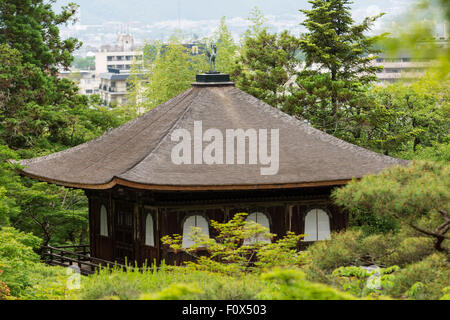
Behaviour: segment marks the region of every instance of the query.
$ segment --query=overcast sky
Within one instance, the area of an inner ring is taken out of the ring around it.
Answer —
[[[54,7],[56,11],[63,5],[73,2],[78,3],[80,7],[80,23],[70,28],[70,36],[76,36],[88,42],[83,33],[83,26],[90,25],[101,25],[109,22],[108,27],[111,32],[117,34],[127,28],[141,42],[140,38],[164,40],[168,39],[175,29],[180,28],[187,34],[193,34],[210,37],[219,24],[220,17],[226,16],[228,25],[235,39],[239,38],[246,29],[249,23],[247,19],[252,8],[256,6],[262,11],[268,21],[269,31],[278,32],[288,29],[292,34],[298,34],[305,31],[304,27],[300,25],[304,18],[298,9],[311,9],[311,4],[306,0],[57,0]],[[400,20],[417,0],[355,0],[351,7],[353,17],[356,22],[361,22],[366,16],[374,16],[384,11],[385,16],[377,20],[370,33],[376,34],[397,29],[391,22]],[[139,35],[140,30],[151,30],[151,34]],[[99,41],[111,42],[111,39],[103,37]]]
[[[194,21],[216,19],[225,16],[230,19],[238,17],[246,18],[249,12],[254,6],[258,6],[265,15],[281,17],[300,16],[298,9],[307,9],[311,7],[307,0],[125,0],[58,0],[55,5],[59,7],[70,2],[77,2],[81,8],[81,24],[94,24],[107,21],[120,21],[125,23],[136,21],[151,23],[181,19]],[[352,6],[354,17],[357,21],[365,16],[376,14],[383,11],[389,16],[396,15],[406,10],[414,0],[355,0]]]

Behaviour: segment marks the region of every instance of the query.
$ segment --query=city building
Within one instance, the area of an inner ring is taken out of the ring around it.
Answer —
[[[99,94],[99,89],[100,79],[96,75],[95,71],[89,70],[71,70],[67,71],[59,71],[59,77],[69,79],[73,81],[78,85],[80,94],[85,95]]]
[[[100,74],[99,77],[100,83],[98,87],[100,96],[105,105],[109,106],[120,105],[126,104],[127,100],[126,96],[128,91],[127,88],[128,87],[127,80],[130,75],[129,71],[125,70],[109,69],[109,72]]]
[[[418,79],[424,75],[427,69],[433,65],[433,59],[421,59],[413,58],[411,54],[403,53],[404,54],[399,54],[394,58],[384,55],[380,55],[380,57],[375,60],[374,65],[383,67],[383,69],[378,71],[377,74],[378,81],[382,83],[392,83],[398,81],[413,81]]]
[[[417,55],[405,50],[403,50],[394,55],[381,54],[375,61],[374,66],[382,66],[384,68],[377,73],[378,82],[385,83],[392,83],[398,81],[414,81],[423,76],[426,72],[426,70],[433,66],[436,60],[432,57],[428,58],[424,57],[417,57]],[[431,39],[427,41],[420,41],[417,45],[416,50],[426,52],[432,48],[435,50],[441,50],[450,47],[450,42],[445,32],[444,31],[444,36]]]
[[[109,69],[115,69],[123,71],[130,71],[133,62],[135,58],[138,60],[142,58],[142,52],[139,48],[134,42],[134,37],[130,34],[119,34],[117,39],[117,43],[113,45],[103,45],[96,54],[95,57],[96,74],[98,75],[109,72]]]

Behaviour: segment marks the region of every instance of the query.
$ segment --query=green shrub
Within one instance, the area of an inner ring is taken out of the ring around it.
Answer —
[[[358,297],[365,297],[378,298],[386,293],[386,289],[392,286],[392,281],[395,272],[399,270],[399,266],[394,266],[387,268],[377,268],[370,271],[360,267],[352,266],[350,267],[341,267],[333,271],[332,276],[335,280],[335,284],[339,286],[339,288]]]
[[[261,276],[261,279],[270,282],[277,284],[277,288],[269,287],[260,294],[260,299],[277,300],[352,300],[357,299],[353,296],[322,284],[314,283],[305,280],[305,274],[299,270],[293,269],[274,269],[274,270]]]
[[[32,284],[29,268],[39,261],[39,256],[32,250],[39,245],[40,241],[38,238],[30,234],[23,233],[13,228],[7,227],[3,227],[0,231],[0,269],[3,271],[0,275],[0,280],[4,281],[11,290],[11,295],[15,296],[19,295],[21,291]]]
[[[308,262],[304,268],[309,280],[328,283],[332,283],[328,276],[332,271],[340,267],[347,266],[358,266],[374,264],[379,264],[387,256],[395,252],[398,241],[396,237],[392,234],[364,236],[364,233],[360,230],[349,230],[336,233],[332,233],[330,241],[319,241],[311,245],[305,252]]]
[[[192,284],[174,283],[163,289],[157,293],[143,294],[139,297],[139,300],[191,300],[197,297],[197,295],[203,293],[196,284]]]
[[[17,298],[23,300],[60,300],[69,299],[73,295],[75,290],[68,287],[68,280],[69,276],[66,268],[51,266],[46,265],[42,263],[35,263],[37,264],[30,265],[28,270],[29,278],[29,285],[21,291]]]
[[[397,265],[401,267],[417,262],[425,258],[434,251],[432,239],[424,237],[410,236],[408,233],[400,232],[396,234],[389,233],[385,234],[375,234],[365,237],[361,230],[348,230],[337,233],[333,233],[330,241],[320,241],[313,244],[305,251],[307,263],[304,268],[309,280],[330,283],[332,281],[326,277],[334,270],[340,267],[351,266],[378,265],[382,267],[387,267]]]
[[[75,298],[86,299],[109,299],[112,297],[124,300],[141,298],[144,299],[159,299],[166,298],[173,295],[183,299],[226,300],[249,300],[256,299],[258,293],[262,291],[265,285],[256,275],[250,274],[240,277],[233,277],[211,272],[195,270],[185,267],[174,267],[164,266],[158,270],[148,269],[141,272],[136,270],[124,272],[116,268],[111,271],[103,270],[96,274],[82,279],[81,289]],[[187,287],[199,289],[196,292],[187,290]]]
[[[424,237],[409,237],[402,239],[396,248],[395,251],[390,254],[380,258],[380,263],[388,266],[397,265],[402,267],[412,263],[420,261],[430,255],[434,251],[432,239]]]
[[[191,233],[189,235],[195,244],[188,248],[183,248],[182,243],[182,236],[177,234],[166,236],[161,239],[162,243],[168,246],[176,252],[182,251],[196,258],[196,260],[185,263],[194,269],[218,272],[229,275],[238,275],[244,272],[259,271],[277,266],[288,267],[294,267],[300,265],[301,255],[296,249],[298,244],[304,235],[296,235],[292,232],[288,232],[286,236],[274,242],[270,243],[260,240],[274,238],[276,235],[269,232],[269,229],[253,221],[245,221],[247,213],[236,213],[233,218],[223,224],[216,221],[211,221],[211,225],[215,230],[217,234],[213,239],[202,233],[201,228],[192,228]],[[206,249],[208,254],[205,256],[198,256],[198,248]],[[248,239],[253,239],[258,241],[244,242]]]
[[[22,232],[10,227],[5,227],[0,230],[0,271],[0,282],[4,282],[8,288],[9,286],[11,296],[21,299],[60,299],[64,298],[67,292],[65,278],[65,272],[64,268],[46,266],[40,262],[40,257],[32,250],[39,247],[41,240],[31,234]]]
[[[360,263],[359,247],[359,243],[362,239],[363,235],[361,231],[350,231],[337,233],[333,233],[330,241],[318,241],[307,248],[306,253],[308,263],[305,269],[309,278],[313,280],[321,280],[316,278],[321,273],[329,274],[335,269],[341,266],[348,266],[358,264]]]
[[[393,218],[389,216],[381,216],[377,215],[369,210],[360,209],[350,210],[349,219],[349,223],[350,227],[356,227],[363,231],[364,235],[368,236],[374,234],[385,234],[391,232],[395,233],[399,231],[400,225],[398,221]]]
[[[393,286],[386,292],[393,297],[398,298],[428,299],[436,300],[442,297],[444,288],[450,286],[450,269],[445,254],[435,253],[414,264],[411,264],[398,271],[393,279]]]
[[[446,287],[441,291],[445,294],[439,299],[442,300],[450,300],[450,287]]]
[[[359,181],[353,180],[344,187],[334,190],[332,195],[336,204],[352,212],[358,211],[370,213],[384,219],[394,219],[403,227],[408,227],[421,233],[422,237],[429,237],[433,240],[436,251],[450,254],[450,250],[443,240],[447,238],[450,224],[450,164],[446,162],[414,161],[407,166],[396,166],[386,169],[375,175],[367,175]]]

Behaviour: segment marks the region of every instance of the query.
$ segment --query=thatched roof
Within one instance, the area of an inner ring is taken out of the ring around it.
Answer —
[[[110,131],[98,138],[70,149],[43,157],[20,161],[25,168],[21,173],[39,180],[65,186],[87,189],[108,189],[118,184],[142,189],[167,190],[211,190],[277,188],[301,187],[344,184],[353,178],[360,178],[367,174],[374,174],[389,166],[406,164],[405,161],[378,154],[348,143],[315,129],[244,92],[227,83],[198,84],[152,110],[128,123]],[[186,129],[192,132],[194,121],[202,121],[203,129],[216,128],[225,133],[225,129],[266,129],[279,128],[279,170],[276,175],[260,175],[261,165],[210,165],[206,164],[178,165],[171,162],[171,150],[178,142],[171,142],[171,133],[176,129]]]

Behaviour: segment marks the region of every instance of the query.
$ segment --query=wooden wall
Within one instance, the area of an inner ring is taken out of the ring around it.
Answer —
[[[158,265],[163,259],[168,264],[174,264],[178,265],[193,258],[185,253],[175,253],[161,244],[160,239],[167,235],[182,234],[184,220],[191,215],[197,214],[205,217],[208,221],[213,220],[221,222],[229,221],[238,212],[263,212],[268,216],[270,223],[270,232],[275,233],[278,238],[283,237],[288,230],[298,234],[303,234],[305,216],[309,210],[320,208],[329,214],[331,231],[337,231],[348,227],[348,216],[330,202],[329,195],[332,189],[312,189],[308,191],[303,190],[295,192],[291,190],[285,190],[272,193],[262,192],[260,198],[256,197],[258,192],[250,194],[240,193],[205,193],[200,196],[179,193],[175,194],[156,194],[140,191],[121,188],[117,190],[97,191],[85,191],[89,199],[91,249],[92,255],[105,260],[123,262],[124,248],[134,251],[128,254],[140,264],[147,260],[148,265],[156,261]],[[125,211],[132,213],[133,243],[124,243],[124,230],[118,222],[118,212]],[[154,225],[155,247],[145,245],[145,219],[147,214],[152,214]],[[104,204],[108,211],[108,237],[100,236],[100,209]],[[213,238],[215,230],[210,228],[210,234]],[[186,199],[196,200],[190,203]]]

